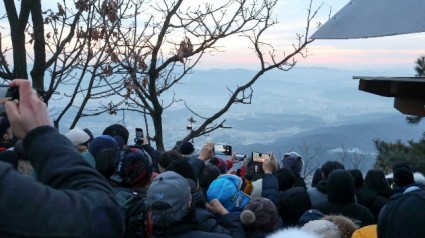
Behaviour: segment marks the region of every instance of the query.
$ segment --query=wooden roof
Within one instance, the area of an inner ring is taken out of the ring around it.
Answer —
[[[353,79],[359,79],[359,90],[360,90],[378,95],[388,97],[394,97],[394,107],[401,112],[408,115],[425,116],[425,77],[380,77],[358,76],[353,76]]]

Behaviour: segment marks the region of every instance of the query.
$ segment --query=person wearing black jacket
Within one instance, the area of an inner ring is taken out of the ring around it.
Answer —
[[[316,209],[326,215],[334,214],[337,215],[342,215],[351,218],[360,227],[376,223],[374,217],[370,210],[364,206],[355,202],[355,195],[354,180],[350,173],[346,171],[338,169],[331,172],[328,178],[328,187],[327,202],[316,204],[318,205],[313,205],[313,209]]]
[[[19,104],[13,101],[6,102],[5,107],[13,132],[18,138],[23,139],[23,145],[28,157],[38,176],[39,182],[21,175],[8,164],[0,163],[0,171],[1,177],[0,190],[2,195],[0,204],[2,213],[0,221],[0,237],[121,237],[124,232],[124,220],[122,212],[110,187],[100,174],[90,166],[67,138],[59,133],[51,124],[46,106],[37,96],[28,80],[14,80],[8,85],[19,88],[20,99]]]

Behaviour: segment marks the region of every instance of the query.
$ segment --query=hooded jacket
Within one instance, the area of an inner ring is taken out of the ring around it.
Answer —
[[[352,176],[347,172],[343,170],[335,170],[329,175],[328,180],[328,193],[327,202],[321,203],[313,206],[313,209],[316,209],[327,215],[334,214],[338,214],[343,215],[350,218],[354,220],[359,227],[362,227],[366,225],[374,224],[375,220],[373,215],[369,209],[362,205],[355,203],[355,194],[354,181]]]
[[[309,188],[307,191],[310,197],[311,202],[313,206],[323,202],[326,202],[327,200],[328,181],[326,180],[322,180],[318,182],[315,187]]]
[[[283,221],[285,226],[294,226],[298,225],[301,216],[308,210],[312,207],[309,195],[305,189],[301,187],[295,187],[280,193],[279,202],[279,214]]]
[[[364,186],[367,187],[374,189],[378,194],[386,198],[389,198],[393,193],[382,170],[369,170],[366,175],[364,181]]]

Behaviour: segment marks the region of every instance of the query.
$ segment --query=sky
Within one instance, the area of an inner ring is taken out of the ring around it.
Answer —
[[[322,67],[359,70],[408,69],[413,71],[415,59],[424,54],[423,43],[425,39],[425,32],[405,35],[363,39],[337,40],[316,40],[308,46],[309,57],[305,58],[297,57],[297,66],[314,67]],[[279,0],[274,12],[275,16],[279,23],[268,30],[265,40],[271,44],[282,54],[291,52],[292,44],[296,43],[296,33],[303,33],[306,25],[307,9],[311,0]],[[224,52],[217,52],[210,56],[204,57],[198,67],[202,69],[221,68],[240,68],[251,69],[259,67],[258,61],[247,43],[240,38],[231,38],[222,42],[225,47]],[[315,33],[317,22],[324,23],[350,1],[346,0],[313,0],[312,5],[313,9],[321,7],[312,23],[312,28],[308,35]],[[56,1],[43,1],[43,8],[57,9]],[[217,4],[227,0],[215,0],[213,4]],[[0,27],[4,27],[6,22],[2,20]],[[203,2],[208,0],[198,0],[197,4]],[[193,0],[185,2],[191,4]],[[0,9],[1,16],[4,10]],[[0,28],[1,32],[6,28]],[[3,47],[7,43],[3,42]]]
[[[336,40],[316,40],[308,46],[309,57],[302,59],[298,57],[298,66],[313,67],[323,67],[343,69],[362,70],[404,69],[413,70],[415,61],[419,56],[424,55],[423,43],[425,39],[425,33],[417,33],[404,35],[362,39]],[[295,43],[295,33],[302,33],[305,27],[307,10],[310,0],[281,0],[275,12],[279,24],[272,29],[272,34],[271,41],[277,48],[281,47],[287,50],[290,43]],[[225,59],[219,61],[212,59],[204,60],[204,67],[231,68],[237,67],[246,68],[259,67],[254,54],[247,52],[247,46],[238,42],[225,52],[220,55]],[[344,6],[351,1],[347,0],[326,0],[322,1],[313,1],[313,8],[323,3],[323,4],[316,17],[314,23],[319,22],[324,23]],[[317,28],[313,28],[309,35],[315,32]]]

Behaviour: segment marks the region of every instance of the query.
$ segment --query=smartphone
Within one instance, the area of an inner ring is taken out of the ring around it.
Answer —
[[[3,103],[7,101],[18,99],[19,99],[19,89],[16,87],[11,87],[7,85],[0,85],[0,102]]]
[[[141,128],[135,128],[135,137],[134,142],[137,144],[142,144],[143,142],[144,135],[143,133],[143,129]]]
[[[244,154],[236,153],[235,156],[236,156],[236,160],[241,161],[243,161],[247,156]]]
[[[217,154],[229,155],[230,157],[232,154],[232,146],[228,145],[220,144],[215,144],[214,147],[214,153]]]
[[[8,101],[15,100],[15,99],[19,100],[19,89],[16,87],[11,87],[7,85],[0,85],[0,116],[6,116],[5,108],[4,107],[4,103]]]
[[[264,159],[266,159],[270,158],[270,154],[266,153],[254,152],[252,152],[252,158],[253,162],[262,163],[266,160]]]
[[[143,129],[141,128],[135,128],[136,136],[136,138],[141,138],[142,140],[144,136],[143,133]]]

